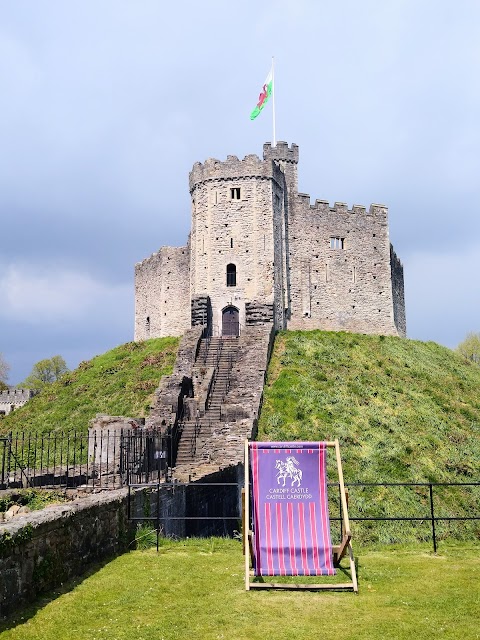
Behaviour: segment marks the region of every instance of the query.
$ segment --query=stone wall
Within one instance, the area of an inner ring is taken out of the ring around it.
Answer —
[[[392,283],[393,299],[394,321],[400,336],[406,336],[406,316],[405,307],[404,284],[404,273],[403,266],[396,254],[391,244],[390,246],[391,277]]]
[[[355,204],[351,210],[341,202],[331,207],[327,201],[317,200],[311,206],[309,195],[298,194],[298,168],[299,150],[297,145],[278,142],[275,147],[265,143],[262,159],[250,154],[242,160],[230,155],[223,163],[213,158],[194,165],[189,176],[192,214],[191,243],[180,249],[165,248],[136,266],[136,339],[165,335],[179,335],[192,323],[197,324],[206,313],[199,301],[210,299],[208,314],[215,335],[222,335],[222,312],[227,306],[238,309],[240,326],[247,324],[247,307],[252,304],[272,306],[275,329],[320,329],[405,336],[406,330],[403,284],[403,267],[390,247],[387,207],[373,204],[369,209]],[[227,282],[228,265],[235,267],[236,283]]]
[[[315,329],[394,335],[399,333],[395,325],[390,260],[390,249],[387,208],[382,205],[372,205],[368,211],[363,207],[355,206],[350,211],[345,204],[337,203],[331,208],[327,202],[318,200],[310,207],[310,196],[299,194],[289,228],[289,264],[291,272],[291,319],[288,324],[289,329]]]
[[[0,391],[0,415],[7,415],[16,409],[22,406],[37,393],[31,389],[9,389]]]
[[[223,308],[230,306],[238,308],[240,325],[245,325],[245,303],[260,299],[267,304],[273,304],[275,299],[280,301],[276,305],[279,328],[283,327],[282,238],[282,228],[284,176],[280,169],[272,162],[264,162],[253,154],[242,160],[230,155],[224,163],[210,158],[203,164],[195,164],[190,175],[190,186],[192,202],[191,263],[191,296],[210,296],[212,308],[214,334],[221,334]],[[236,265],[236,283],[232,287],[227,282],[227,265]]]
[[[265,378],[274,337],[273,324],[261,326],[246,326],[240,337],[237,356],[231,375],[231,383],[230,390],[221,409],[221,421],[208,440],[201,443],[201,447],[197,451],[199,458],[203,457],[209,459],[211,463],[221,466],[234,466],[242,462],[244,457],[244,440],[256,437],[258,417],[262,403]]]
[[[91,496],[70,503],[58,505],[17,517],[11,523],[0,525],[0,615],[5,615],[45,591],[50,590],[72,577],[83,573],[90,564],[115,555],[127,549],[133,538],[133,530],[127,519],[127,489],[121,489]]]
[[[173,427],[176,421],[177,409],[183,404],[183,398],[193,394],[192,371],[196,356],[204,329],[202,326],[197,326],[186,331],[181,339],[173,371],[171,375],[163,377],[158,388],[155,393],[154,399],[149,416],[146,420],[146,427],[166,431],[169,427]]]
[[[183,247],[163,247],[156,253],[139,263],[135,264],[135,341],[143,340],[153,337],[175,336],[180,335],[191,326],[190,306],[189,271],[190,254],[189,245]]]

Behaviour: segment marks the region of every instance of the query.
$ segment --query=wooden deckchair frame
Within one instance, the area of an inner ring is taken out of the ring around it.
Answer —
[[[335,448],[342,512],[342,538],[340,544],[332,546],[334,565],[338,567],[342,558],[348,554],[350,567],[352,581],[347,583],[325,583],[321,584],[301,583],[294,583],[252,582],[253,570],[250,569],[250,562],[253,566],[253,533],[250,527],[251,520],[250,515],[250,482],[249,459],[249,441],[245,440],[245,487],[242,493],[242,514],[243,548],[245,559],[245,590],[271,588],[280,589],[335,590],[351,590],[358,593],[355,563],[351,541],[350,523],[348,513],[348,495],[345,488],[339,443],[337,439],[325,443],[327,448]]]

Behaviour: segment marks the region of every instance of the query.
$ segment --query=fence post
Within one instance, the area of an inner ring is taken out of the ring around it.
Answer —
[[[434,553],[438,552],[437,551],[436,535],[435,528],[434,504],[433,499],[433,487],[432,483],[429,483],[430,510],[431,519],[432,527],[432,533]]]

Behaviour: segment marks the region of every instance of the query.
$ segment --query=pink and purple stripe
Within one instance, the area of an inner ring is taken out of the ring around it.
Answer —
[[[254,442],[249,444],[252,486],[255,569],[255,575],[335,575],[332,556],[326,477],[326,446],[325,442],[275,443]]]

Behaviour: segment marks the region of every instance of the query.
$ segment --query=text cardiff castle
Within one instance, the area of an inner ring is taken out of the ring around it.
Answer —
[[[208,324],[213,335],[238,335],[244,326],[273,323],[275,329],[312,329],[406,336],[403,268],[390,243],[387,208],[383,205],[355,206],[350,210],[341,202],[331,207],[327,201],[317,200],[312,206],[309,195],[298,193],[297,171],[299,152],[298,145],[279,142],[274,146],[267,142],[263,148],[263,160],[251,154],[242,160],[230,155],[224,163],[210,158],[204,163],[195,163],[189,177],[192,211],[191,234],[185,247],[164,247],[135,266],[135,340],[180,335],[191,326]]]

